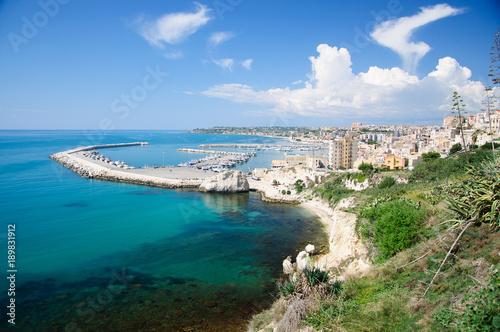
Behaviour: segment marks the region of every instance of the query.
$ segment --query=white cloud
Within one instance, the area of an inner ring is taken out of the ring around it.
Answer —
[[[211,51],[216,47],[221,44],[230,39],[233,37],[233,34],[229,32],[216,32],[211,35],[208,40],[209,50]]]
[[[432,48],[424,42],[411,42],[410,39],[415,30],[427,24],[445,17],[461,14],[464,10],[454,8],[446,4],[439,4],[434,6],[420,8],[421,12],[413,16],[390,20],[382,23],[375,27],[371,35],[374,40],[380,44],[389,48],[399,54],[403,61],[403,66],[406,71],[414,72],[420,59]]]
[[[260,90],[245,84],[233,83],[213,86],[203,92],[204,95],[228,100],[238,103],[258,104],[268,106],[274,114],[329,117],[339,119],[384,119],[389,121],[408,122],[436,120],[450,114],[452,91],[458,91],[466,102],[468,111],[472,113],[480,110],[485,88],[481,82],[470,81],[471,74],[469,69],[461,66],[455,59],[448,57],[441,59],[435,70],[421,79],[397,67],[389,69],[372,67],[366,72],[354,74],[351,68],[351,57],[347,50],[322,44],[317,47],[318,57],[310,57],[312,66],[308,81],[304,82],[304,87],[293,89],[289,87]]]
[[[151,45],[164,50],[165,44],[177,44],[183,41],[188,37],[196,32],[200,28],[208,23],[208,21],[212,19],[211,12],[212,10],[206,6],[195,2],[196,6],[196,10],[193,12],[183,12],[167,14],[155,20],[145,20],[143,16],[139,17],[136,21],[139,26],[139,32]]]
[[[252,67],[253,59],[247,59],[241,62],[242,67],[248,70],[249,70],[253,69],[250,67]]]
[[[230,58],[226,58],[224,59],[220,59],[218,60],[214,59],[213,62],[214,63],[224,69],[229,69],[227,70],[232,71],[232,67],[234,63],[234,60]]]
[[[170,59],[176,59],[181,58],[183,57],[183,53],[181,51],[175,50],[176,51],[165,52],[162,54],[165,58]]]

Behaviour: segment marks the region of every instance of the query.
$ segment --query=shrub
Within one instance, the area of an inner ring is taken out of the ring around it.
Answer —
[[[468,299],[471,303],[467,305],[463,316],[459,326],[462,331],[500,331],[500,273],[496,272],[490,279],[488,285]],[[500,268],[498,265],[496,269]]]
[[[278,289],[281,295],[285,297],[286,297],[295,293],[296,288],[296,284],[292,282],[286,281],[284,283],[280,282],[277,283]]]
[[[314,267],[314,268],[309,269],[309,268],[304,269],[304,274],[309,285],[312,286],[318,285],[324,283],[328,283],[329,279],[329,276],[327,272]]]
[[[303,180],[299,179],[294,183],[294,184],[296,191],[298,194],[302,192],[304,188],[304,184]]]
[[[286,194],[286,190],[283,189],[282,192],[283,196],[284,195]]]
[[[437,152],[430,152],[426,153],[423,153],[422,156],[424,162],[427,162],[432,161],[438,159],[440,159],[441,155]]]
[[[491,142],[487,143],[486,143],[479,147],[479,150],[492,150],[492,146]],[[500,148],[500,144],[498,143],[493,143],[496,150]]]
[[[451,155],[457,152],[462,150],[462,145],[459,143],[457,143],[453,145],[450,150],[450,155]]]
[[[368,172],[373,170],[373,165],[368,163],[364,163],[364,162],[358,166],[358,170],[362,171],[364,173]]]
[[[363,216],[372,221],[371,229],[365,226],[362,235],[365,236],[373,236],[373,241],[380,253],[379,260],[383,260],[391,257],[397,253],[416,244],[419,240],[423,231],[423,227],[422,220],[425,214],[423,209],[413,202],[409,200],[394,200],[378,204],[364,211]]]
[[[286,194],[289,195],[291,194],[291,191],[289,190],[287,190]]]
[[[389,176],[387,178],[386,176],[379,185],[379,188],[382,189],[389,188],[393,186],[396,182],[396,181],[393,177]]]

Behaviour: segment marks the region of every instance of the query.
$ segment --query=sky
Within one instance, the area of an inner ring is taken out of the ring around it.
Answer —
[[[206,128],[217,126],[349,126],[353,122],[380,125],[404,124],[439,125],[444,117],[451,115],[451,99],[455,90],[461,95],[470,114],[481,112],[485,99],[484,88],[492,84],[488,76],[494,35],[500,23],[500,1],[365,0],[342,1],[320,0],[215,0],[203,1],[171,0],[155,1],[133,0],[46,0],[32,1],[0,0],[0,129],[85,129],[105,131],[135,129],[164,130]]]

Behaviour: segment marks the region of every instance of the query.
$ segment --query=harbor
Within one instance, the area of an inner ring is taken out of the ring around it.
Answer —
[[[180,163],[178,167],[190,167],[205,171],[213,171],[217,173],[220,173],[234,167],[239,164],[247,162],[252,157],[256,156],[256,152],[249,152],[245,153],[221,151],[190,149],[181,148],[176,151],[190,153],[211,154],[200,159],[194,159],[188,162]]]
[[[168,166],[135,168],[122,161],[114,161],[99,154],[98,149],[138,145],[147,145],[149,143],[117,144],[82,147],[53,154],[50,158],[67,168],[85,178],[108,181],[143,185],[147,186],[171,189],[189,188],[198,189],[204,180],[226,171],[238,163],[243,163],[256,154],[255,152],[243,153],[224,152],[210,155],[184,163],[180,166]],[[262,200],[269,202],[298,203],[298,197],[294,195],[283,196],[279,188],[269,183],[261,180],[254,175],[248,175],[249,190],[260,192]]]

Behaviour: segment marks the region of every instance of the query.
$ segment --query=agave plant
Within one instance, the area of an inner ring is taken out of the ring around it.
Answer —
[[[468,179],[459,186],[455,187],[453,191],[453,196],[448,199],[450,205],[450,209],[456,214],[457,218],[452,220],[457,225],[464,222],[487,223],[496,228],[500,227],[500,164],[494,161],[485,161],[479,166],[469,166],[467,170]]]

